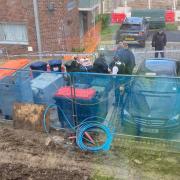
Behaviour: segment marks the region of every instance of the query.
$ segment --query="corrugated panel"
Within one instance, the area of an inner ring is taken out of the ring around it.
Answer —
[[[134,9],[136,10],[132,10],[131,15],[133,17],[143,17],[147,19],[148,19],[148,20],[150,24],[150,28],[161,28],[165,27],[165,10],[161,9]]]

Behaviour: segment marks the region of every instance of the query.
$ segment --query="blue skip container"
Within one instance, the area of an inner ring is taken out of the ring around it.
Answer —
[[[49,61],[48,61],[50,68],[51,71],[54,72],[61,72],[61,68],[62,62],[61,60],[51,60]]]
[[[35,78],[41,74],[42,73],[37,71],[47,71],[47,63],[42,61],[37,61],[39,62],[35,62],[30,65],[30,67],[32,71],[33,78]]]

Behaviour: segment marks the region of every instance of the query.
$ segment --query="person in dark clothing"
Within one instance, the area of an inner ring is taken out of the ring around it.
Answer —
[[[72,71],[70,72],[79,72],[80,70],[80,65],[78,57],[74,57],[74,59],[71,64]]]
[[[155,58],[158,58],[158,54],[160,53],[162,58],[164,58],[164,47],[165,47],[167,42],[167,38],[165,32],[162,30],[161,30],[157,32],[153,35],[152,42],[152,47],[156,48],[155,49]]]
[[[132,74],[134,68],[136,64],[135,62],[135,58],[134,55],[130,49],[129,49],[127,44],[125,43],[121,43],[118,47],[116,52],[115,53],[113,61],[110,64],[110,69],[112,70],[115,65],[118,62],[116,61],[120,62],[125,65],[123,72],[120,69],[119,72],[116,73],[119,74]]]
[[[113,75],[122,74],[127,75],[131,75],[135,66],[135,59],[134,55],[131,50],[128,49],[128,45],[125,43],[124,43],[120,45],[115,53],[115,55],[111,64],[110,65],[111,71]],[[124,95],[128,88],[128,82],[130,81],[131,77],[125,76],[116,76],[115,81],[115,105],[121,107],[122,109]]]
[[[93,68],[93,72],[98,73],[109,73],[109,69],[107,63],[106,62],[106,58],[105,60],[104,54],[101,53],[99,57],[94,61]]]
[[[117,106],[121,107],[121,106],[123,102],[123,97],[124,85],[126,82],[127,77],[125,76],[116,76],[114,79],[115,98],[115,102],[114,105]],[[114,75],[123,74],[127,74],[127,71],[125,63],[121,60],[119,56],[115,56],[113,62],[113,64],[111,64],[112,68],[111,74],[112,73]]]
[[[78,61],[78,57],[74,57],[74,59],[70,61],[69,60],[66,64],[65,62],[65,65],[67,72],[80,72],[80,63]]]
[[[127,43],[121,43],[118,47],[116,52],[115,53],[113,61],[110,63],[110,67],[112,71],[112,68],[117,62],[118,61],[124,64],[125,66],[124,72],[121,72],[121,70],[119,70],[119,73],[117,71],[117,74],[128,74],[132,74],[134,68],[136,64],[135,63],[135,57],[131,50],[128,47]]]

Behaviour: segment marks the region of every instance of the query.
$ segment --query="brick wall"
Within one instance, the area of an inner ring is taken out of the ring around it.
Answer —
[[[80,39],[79,38],[79,13],[77,7],[70,11],[67,10],[67,6],[68,0],[39,0],[39,9],[40,29],[41,33],[42,47],[43,51],[57,51],[66,50],[71,51],[73,46],[79,46]],[[0,44],[0,48],[6,48],[9,54],[23,54],[28,53],[27,48],[28,46],[32,46],[35,53],[37,50],[37,44],[35,24],[34,17],[34,12],[32,0],[1,0],[0,9],[0,22],[19,23],[23,23],[27,25],[29,45],[8,45]],[[54,3],[54,10],[50,11],[48,9],[48,2]]]
[[[35,51],[37,50],[36,41],[35,31],[34,20],[33,8],[32,1],[28,0],[1,0],[0,7],[0,22],[15,23],[23,23],[27,25],[28,35],[29,42],[29,46],[32,46]],[[6,48],[9,54],[16,54],[27,53],[27,45],[8,45],[0,44],[0,48]],[[29,25],[30,23],[30,27]]]
[[[69,11],[67,9],[67,5],[68,1],[66,0],[62,1],[56,0],[52,0],[50,1],[52,6],[54,6],[54,10],[50,11],[48,9],[48,1],[46,0],[40,0],[39,3],[40,26],[41,31],[42,47],[43,51],[59,51],[64,50],[71,51],[73,46],[79,46],[80,39],[79,38],[79,12],[77,7]]]

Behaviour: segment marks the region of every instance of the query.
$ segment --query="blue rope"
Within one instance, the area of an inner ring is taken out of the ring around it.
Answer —
[[[85,119],[82,123],[77,126],[73,126],[69,121],[67,117],[61,108],[61,107],[58,106],[54,104],[50,104],[46,109],[44,113],[43,121],[43,125],[46,133],[49,134],[49,132],[46,125],[46,117],[49,110],[50,109],[54,107],[57,107],[61,112],[64,118],[72,130],[76,132],[76,142],[80,149],[84,151],[90,151],[94,152],[103,151],[108,151],[112,142],[113,137],[111,132],[109,128],[106,126],[98,122],[93,121],[89,121],[90,119],[97,118],[103,120],[104,120],[104,118],[96,116],[89,117]],[[86,132],[91,129],[92,132],[94,128],[95,129],[99,129],[103,131],[104,132],[106,136],[106,140],[105,140],[104,144],[103,144],[99,146],[95,146],[91,147],[84,144],[83,140],[87,138],[84,137],[85,132]]]

